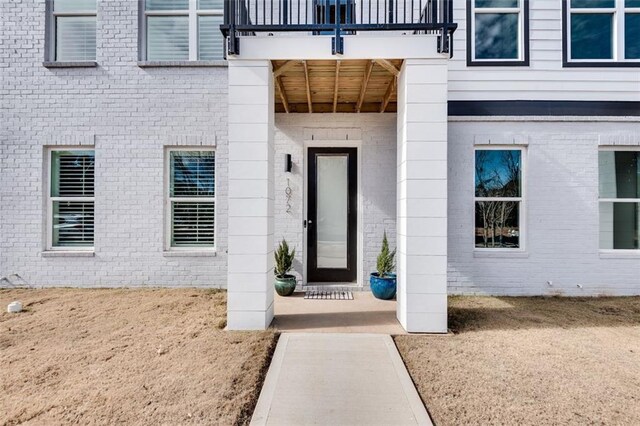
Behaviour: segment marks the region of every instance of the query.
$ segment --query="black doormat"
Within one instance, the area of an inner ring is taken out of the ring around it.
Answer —
[[[304,299],[323,300],[352,300],[354,299],[352,291],[345,289],[319,289],[316,288],[312,289],[307,289],[305,292]]]

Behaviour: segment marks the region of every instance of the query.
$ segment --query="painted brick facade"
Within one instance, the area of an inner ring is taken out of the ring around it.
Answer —
[[[640,123],[635,120],[574,122],[557,118],[553,120],[528,118],[527,121],[449,122],[449,247],[448,288],[450,294],[549,295],[640,295],[640,253],[624,254],[601,254],[599,248],[598,171],[598,147],[615,145],[640,147]],[[503,254],[474,252],[473,208],[474,148],[489,144],[526,146],[525,171],[524,177],[526,210],[525,214],[524,253]]]
[[[170,67],[142,68],[138,66],[138,2],[129,0],[98,1],[97,68],[44,68],[44,1],[5,0],[0,3],[0,88],[2,123],[0,133],[0,277],[8,277],[11,283],[53,286],[227,286],[228,115],[226,67]],[[450,120],[448,136],[448,293],[499,294],[564,294],[569,295],[640,294],[640,255],[601,255],[598,249],[598,146],[611,145],[640,146],[640,123],[637,118],[595,122],[529,118],[522,121],[480,118],[473,120]],[[274,239],[286,238],[303,254],[303,184],[304,142],[310,140],[361,140],[362,219],[361,240],[365,256],[359,272],[365,285],[368,272],[373,271],[382,233],[386,229],[392,246],[396,246],[396,116],[392,114],[287,115],[276,115]],[[522,254],[480,254],[473,251],[473,147],[492,143],[527,146],[526,249]],[[171,255],[164,253],[164,157],[167,146],[216,146],[216,207],[217,255]],[[47,147],[96,147],[96,256],[44,255],[46,177],[44,170]],[[284,153],[293,154],[294,172],[284,174]],[[287,214],[284,190],[288,179],[292,189],[291,212]],[[298,256],[295,273],[303,274],[302,256]],[[620,92],[632,96],[635,85]]]
[[[82,286],[135,286],[156,285],[179,286],[223,286],[226,280],[227,178],[227,68],[141,68],[137,66],[138,48],[138,2],[129,0],[98,2],[96,68],[45,68],[42,64],[44,57],[44,1],[8,1],[0,3],[2,54],[0,62],[2,109],[0,212],[0,276],[18,275],[31,285]],[[163,160],[165,147],[180,145],[216,145],[217,237],[217,256],[193,256],[171,257],[164,255]],[[44,241],[44,156],[48,146],[78,146],[94,145],[96,152],[95,257],[43,257]],[[10,277],[14,283],[24,283],[19,279]]]

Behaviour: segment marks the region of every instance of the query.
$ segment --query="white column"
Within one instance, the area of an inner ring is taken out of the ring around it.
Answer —
[[[229,60],[229,121],[228,140],[229,144],[228,239],[228,308],[227,328],[231,330],[254,330],[268,328],[273,318],[274,289],[273,285],[274,217],[274,145],[273,141],[274,123],[274,93],[271,63],[266,60],[251,61]]]
[[[398,319],[408,332],[428,332],[447,333],[447,58],[425,60],[405,59],[398,82],[398,98],[397,133],[398,155],[397,190],[398,204],[397,208],[398,278],[397,313]]]

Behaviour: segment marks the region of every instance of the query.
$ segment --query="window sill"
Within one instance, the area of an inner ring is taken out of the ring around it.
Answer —
[[[515,251],[517,250],[511,251],[501,250],[495,251],[491,250],[482,251],[478,250],[474,250],[473,255],[474,258],[528,258],[530,253],[523,251]]]
[[[42,257],[48,258],[59,257],[94,257],[96,252],[87,250],[88,251],[70,250],[50,250],[48,251],[44,251],[41,253]]]
[[[138,61],[137,65],[142,68],[165,67],[227,67],[229,63],[225,60],[212,60],[208,61]]]
[[[562,64],[564,68],[640,68],[640,61],[592,61],[576,62],[566,61]]]
[[[529,67],[530,63],[528,59],[526,60],[472,60],[467,60],[467,67]]]
[[[171,250],[169,251],[164,251],[163,254],[164,257],[216,257],[218,253],[214,250],[207,251],[199,250]]]
[[[93,61],[43,61],[43,66],[47,68],[94,68],[98,66],[97,62]]]
[[[600,251],[598,256],[602,259],[640,259],[640,250],[619,250],[621,251],[613,250],[608,250],[606,251]]]

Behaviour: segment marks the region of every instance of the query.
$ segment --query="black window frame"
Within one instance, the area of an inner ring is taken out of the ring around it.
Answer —
[[[603,61],[572,61],[569,57],[569,9],[568,2],[572,0],[562,0],[562,64],[563,68],[640,68],[640,60],[615,59]],[[618,45],[614,43],[614,50],[618,49]]]
[[[466,5],[466,30],[467,40],[466,44],[467,58],[467,66],[480,67],[487,66],[510,67],[526,67],[530,66],[530,23],[529,0],[521,0],[523,3],[522,7],[523,11],[523,52],[522,60],[478,60],[473,57],[472,52],[473,50],[472,45],[475,41],[475,33],[473,35],[471,21],[475,18],[473,12],[472,2],[476,0],[467,0]]]

